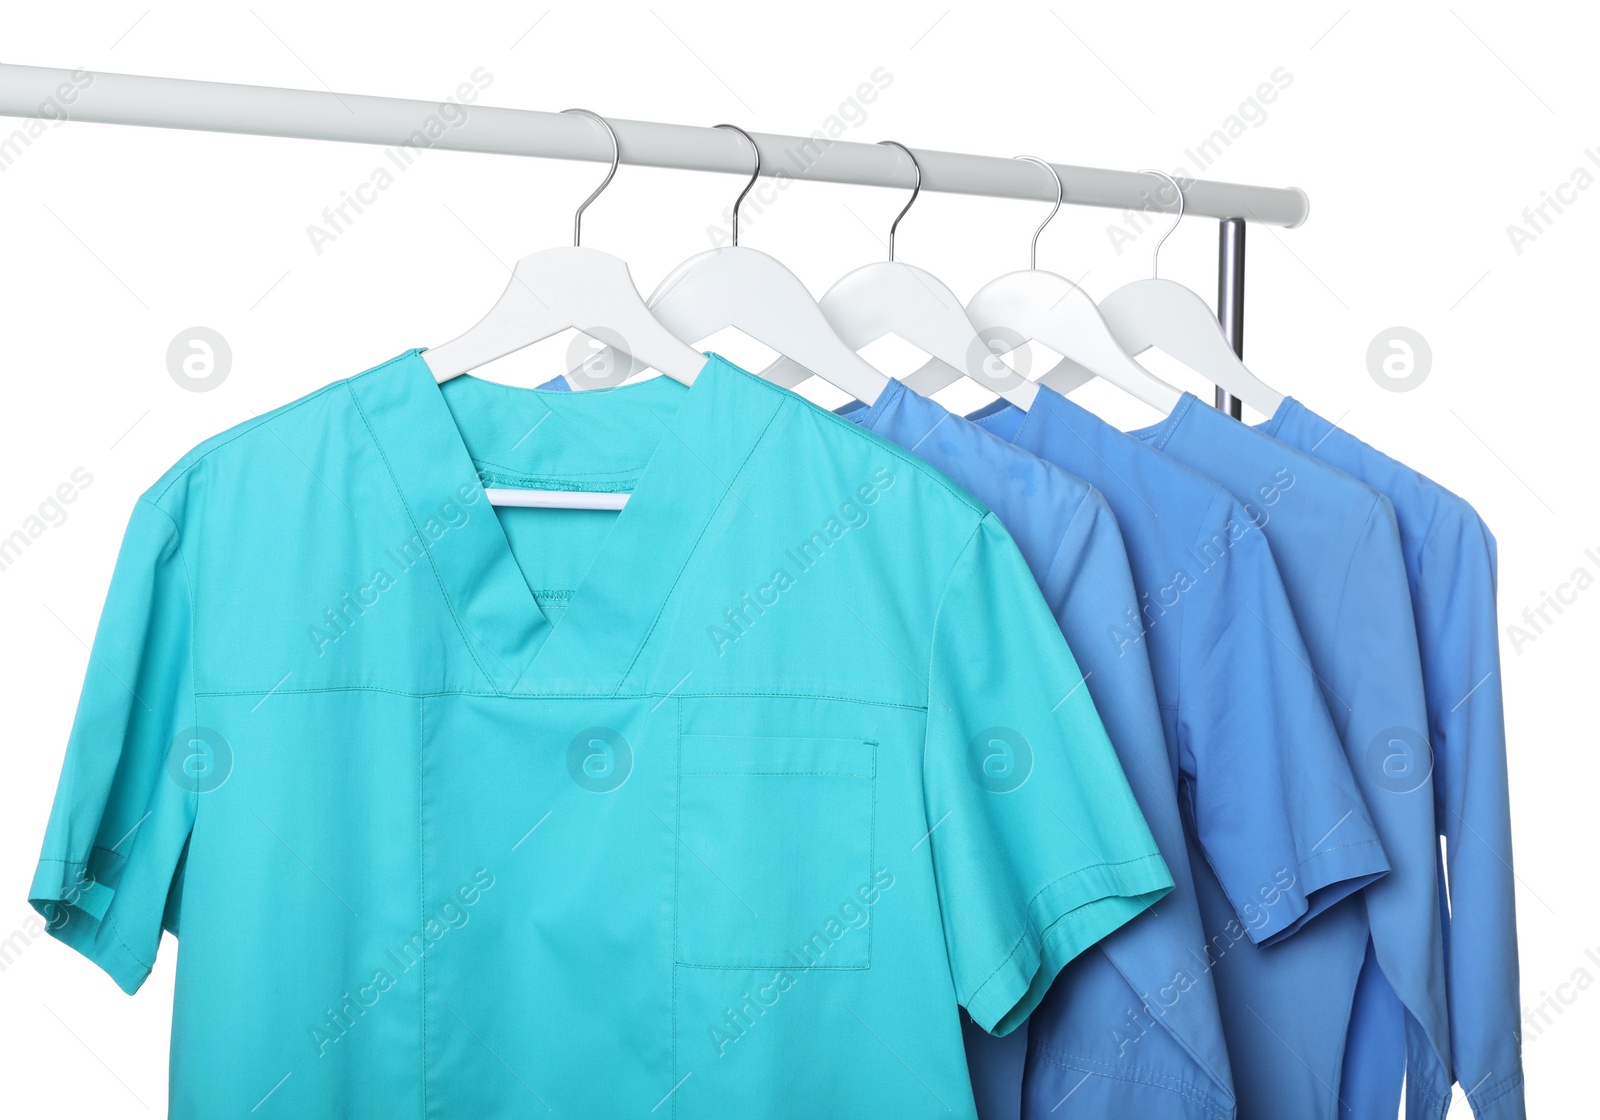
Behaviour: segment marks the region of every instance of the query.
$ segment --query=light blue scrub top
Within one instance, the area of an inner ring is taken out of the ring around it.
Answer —
[[[999,519],[933,468],[890,443],[712,356],[689,388],[662,377],[594,393],[545,393],[462,377],[440,384],[412,351],[206,441],[139,498],[111,581],[30,899],[60,937],[133,992],[150,972],[165,928],[178,937],[170,1073],[173,1117],[344,1118],[539,1116],[697,1118],[822,1116],[974,1117],[957,1007],[1001,1034],[1030,1014],[1064,964],[1165,895],[1172,883],[1051,612]],[[631,493],[621,512],[489,507],[484,484]],[[997,741],[1020,765],[992,768]]]
[[[1024,1094],[1034,1115],[1141,1118],[1145,1120],[1211,1120],[1234,1115],[1232,1083],[1211,976],[1184,967],[1204,956],[1204,940],[1176,796],[1178,777],[1166,747],[1150,666],[1143,643],[1121,645],[1106,625],[1138,607],[1126,551],[1113,514],[1095,488],[892,380],[873,405],[849,404],[838,413],[917,454],[986,504],[1010,531],[1062,629],[1176,885],[1166,899],[1066,967],[1024,1029],[1000,1039],[968,1026],[967,1055],[982,1120],[1018,1118]],[[1030,1048],[1035,1057],[1023,1087],[1025,1059]]]
[[[1420,764],[1428,729],[1421,664],[1401,541],[1392,506],[1383,495],[1347,474],[1186,395],[1164,421],[1134,433],[1151,446],[1213,478],[1268,516],[1262,530],[1272,545],[1305,642],[1365,801],[1379,832],[1392,872],[1363,892],[1375,963],[1364,963],[1367,977],[1352,1001],[1351,1036],[1357,1039],[1340,1065],[1322,1073],[1331,1085],[1381,1083],[1402,1052],[1398,1038],[1376,1043],[1372,1001],[1383,999],[1384,980],[1408,1011],[1404,1048],[1425,1069],[1430,1048],[1437,1068],[1450,1069],[1449,1021],[1439,905],[1433,781],[1428,767]],[[1282,1081],[1294,1066],[1272,1037],[1277,1024],[1261,1002],[1284,1008],[1343,982],[1348,962],[1306,960],[1303,973],[1296,970],[1298,945],[1287,954],[1241,958],[1217,978],[1226,1020],[1241,1023],[1252,1038],[1248,1057],[1230,1043],[1243,1114],[1256,1115],[1275,1097],[1254,1095]],[[1250,1000],[1261,1017],[1234,1012]],[[1355,913],[1328,917],[1354,923]]]
[[[1392,505],[1399,529],[1419,643],[1427,707],[1430,754],[1397,753],[1391,769],[1432,766],[1437,832],[1446,839],[1448,900],[1441,896],[1454,1079],[1464,1085],[1477,1120],[1526,1120],[1519,1036],[1518,966],[1506,748],[1496,612],[1496,540],[1470,505],[1455,494],[1334,425],[1289,397],[1260,430],[1345,471],[1383,493]],[[1407,1116],[1443,1119],[1449,1107],[1451,1074],[1428,1048],[1413,1052],[1405,1075]],[[1357,1115],[1395,1114],[1402,1071],[1393,1067],[1377,1098],[1347,1080],[1341,1094]],[[1397,1001],[1378,1002],[1384,1023],[1365,1022],[1373,1042],[1396,1054],[1404,1048]]]
[[[1287,477],[1247,507],[1213,481],[1106,423],[1045,386],[1027,414],[1001,402],[977,414],[982,425],[1096,485],[1115,511],[1140,593],[1140,614],[1106,626],[1121,643],[1147,642],[1170,747],[1179,760],[1194,876],[1208,939],[1206,961],[1216,982],[1240,1117],[1331,1118],[1349,1006],[1368,937],[1360,906],[1337,905],[1387,871],[1388,864],[1346,758],[1263,527],[1292,491]],[[1266,961],[1283,962],[1295,985],[1266,982],[1251,990],[1237,981],[1261,972]]]

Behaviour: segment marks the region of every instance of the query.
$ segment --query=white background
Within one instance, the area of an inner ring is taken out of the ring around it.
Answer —
[[[578,104],[614,116],[806,134],[823,127],[880,67],[893,79],[871,105],[846,106],[846,138],[1124,168],[1197,169],[1188,155],[1281,67],[1293,81],[1203,177],[1305,188],[1313,205],[1302,229],[1250,229],[1247,360],[1264,379],[1472,500],[1499,538],[1502,628],[1581,568],[1600,575],[1600,523],[1594,505],[1596,376],[1592,347],[1600,189],[1586,190],[1518,253],[1506,229],[1584,165],[1600,138],[1589,5],[1233,4],[875,6],[858,3],[621,5],[182,3],[9,4],[0,14],[4,61],[441,100],[481,67],[492,77],[481,103],[553,110]],[[10,535],[79,467],[94,481],[0,578],[4,772],[0,793],[0,1041],[0,1110],[124,1117],[163,1113],[175,944],[133,1000],[82,959],[47,938],[29,941],[26,894],[114,555],[134,498],[189,447],[212,434],[415,346],[441,343],[474,323],[504,287],[509,261],[570,237],[571,208],[599,179],[597,166],[432,151],[318,254],[306,230],[380,164],[381,150],[361,146],[70,123],[45,129],[0,174],[0,536]],[[1531,1114],[1570,1115],[1591,1099],[1600,995],[1574,979],[1600,976],[1600,906],[1594,890],[1595,743],[1593,710],[1600,592],[1589,590],[1520,649],[1503,640],[1525,1008],[1554,999],[1552,1025],[1523,1032]],[[585,220],[585,243],[625,256],[646,293],[677,261],[708,246],[737,179],[625,167]],[[904,192],[800,183],[745,223],[743,242],[779,256],[818,294],[848,269],[877,258]],[[1027,238],[1046,206],[925,194],[900,229],[899,257],[937,273],[963,298],[996,274],[1026,265]],[[1115,212],[1066,208],[1040,241],[1040,262],[1100,295],[1147,272],[1152,234],[1118,255],[1107,232]],[[1386,392],[1367,372],[1368,343],[1396,324],[1420,331],[1432,346],[1432,373],[1414,392]],[[216,390],[195,394],[168,376],[168,343],[196,324],[219,330],[233,348],[232,372]],[[1216,222],[1195,217],[1166,242],[1161,273],[1214,296]],[[504,362],[491,375],[529,385],[561,370],[560,341]],[[1117,422],[1149,422],[1142,407],[1101,386],[1082,399]],[[759,365],[759,347],[716,339],[729,358]],[[882,346],[868,355],[903,373],[913,357]]]

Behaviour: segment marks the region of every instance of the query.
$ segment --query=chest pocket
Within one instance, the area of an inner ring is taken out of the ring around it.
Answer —
[[[677,963],[693,967],[740,969],[863,969],[870,966],[871,923],[856,894],[872,878],[875,806],[876,742],[833,738],[685,735],[680,739],[676,891]]]

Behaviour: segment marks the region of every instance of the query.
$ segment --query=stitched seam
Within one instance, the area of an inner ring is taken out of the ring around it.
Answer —
[[[1157,424],[1157,437],[1148,444],[1158,450],[1164,450],[1181,422],[1198,398],[1185,394],[1169,415]]]
[[[1030,935],[1037,933],[1032,918],[1033,905],[1043,895],[1063,882],[1099,869],[1110,869],[1136,863],[1145,863],[1154,858],[1160,858],[1157,852],[1133,859],[1089,865],[1057,878],[1039,889],[1025,904],[1024,926],[1012,948],[989,974],[972,989],[974,998],[985,989],[1010,962],[1020,950],[1032,942]],[[1132,902],[1148,892],[1139,895],[1111,894],[1080,902],[1068,913],[1057,916],[1038,938],[1040,948],[1056,927],[1076,920],[1098,905],[1115,900]]]
[[[196,676],[198,660],[196,630],[198,615],[197,599],[193,581],[184,551],[182,537],[175,520],[168,515],[168,519],[173,525],[178,556],[183,569],[186,594],[189,605],[188,634],[189,642],[189,678],[191,717],[190,727],[201,726],[198,713],[199,705]],[[192,798],[194,806],[194,814],[189,826],[190,837],[199,826],[199,817],[204,801],[196,792]],[[159,929],[157,937],[159,947]],[[186,875],[186,859],[184,863]],[[170,880],[168,886],[170,892]]]
[[[684,776],[715,777],[781,777],[804,776],[839,777],[859,779],[871,779],[876,777],[873,772],[862,773],[854,772],[822,771],[788,770],[773,770],[771,771],[683,771]]]
[[[526,469],[488,459],[469,452],[469,457],[475,464],[487,467],[510,476],[594,479],[614,479],[619,481],[638,476],[648,467],[648,455],[645,462],[637,465],[587,470],[562,471],[557,474],[549,476],[531,475]]]
[[[424,549],[424,555],[427,559],[443,602],[450,613],[469,656],[492,689],[499,691],[494,678],[487,670],[473,646],[466,627],[448,593],[433,558],[433,551],[430,545]],[[404,490],[400,484],[384,447],[376,435],[364,410],[352,387],[350,395],[354,408],[361,419],[385,467],[405,515],[418,536],[425,539],[421,527],[417,524]]]
[[[671,978],[672,1019],[671,1026],[672,1072],[674,1084],[678,1083],[676,1072],[678,1065],[677,1017],[677,985],[680,953],[679,948],[680,879],[682,811],[681,804],[682,783],[683,703],[681,696],[676,702],[677,715],[676,758],[678,772],[674,780],[675,811],[674,823],[678,830],[674,837],[673,868],[673,928]],[[677,1098],[673,1092],[672,1117],[677,1117]]]
[[[874,432],[869,432],[875,442],[925,479],[940,486],[950,495],[975,513],[986,514],[988,509],[930,465]],[[766,381],[718,356],[717,360],[762,390],[778,395],[785,405],[800,401],[805,409],[815,412],[818,416],[858,434],[866,430],[860,425],[813,404],[798,394]]]
[[[1025,431],[1030,431],[1032,423],[1036,415],[1035,411],[1031,408],[1023,412],[1023,418],[1018,427],[1012,440],[1008,441],[1020,445],[1022,437]],[[1038,411],[1042,413],[1043,409]]]
[[[1231,1118],[1234,1110],[1226,1108],[1177,1077],[1145,1071],[1133,1066],[1116,1065],[1089,1057],[1072,1054],[1055,1047],[1041,1045],[1033,1047],[1033,1053],[1056,1065],[1131,1083],[1140,1084],[1175,1094],[1205,1109],[1209,1115]]]
[[[98,919],[92,919],[97,927],[108,932],[127,956],[148,974],[153,966],[143,960],[142,956],[129,947],[121,935],[120,930],[108,908],[104,916]],[[54,863],[86,869],[86,861],[71,861],[52,859],[41,859],[39,863]],[[56,898],[49,901],[65,905],[89,917],[88,913],[73,905],[67,903],[65,899]],[[107,888],[115,896],[116,892],[114,888]]]
[[[162,500],[170,489],[214,454],[239,439],[251,434],[275,418],[299,409],[351,380],[347,378],[331,383],[303,398],[283,406],[249,424],[233,436],[209,449],[182,470],[153,498],[146,498],[153,504]],[[374,372],[408,356],[409,352],[388,361],[368,372]]]
[[[681,565],[665,595],[661,600],[650,625],[610,696],[615,697],[620,693],[623,684],[630,676],[653,636],[689,565],[693,560],[701,544],[756,451],[760,448],[773,423],[784,412],[781,407],[774,411],[750,445],[728,484],[724,487],[708,518],[686,554]],[[681,436],[668,432],[681,441]]]
[[[1154,851],[1141,856],[1119,861],[1092,864],[1058,877],[1043,886],[1030,897],[1026,905],[1030,909],[1041,897],[1059,884],[1093,870],[1114,868],[1128,866],[1133,864],[1146,863],[1153,859],[1159,859],[1159,853]],[[1133,898],[1138,896],[1116,895],[1105,898]]]
[[[959,551],[944,581],[932,623],[924,676],[927,692],[927,704],[924,709],[924,739],[922,751],[920,781],[922,798],[923,818],[928,844],[927,863],[941,922],[941,930],[948,944],[951,931],[939,879],[938,864],[933,855],[936,842],[933,837],[934,825],[930,824],[932,814],[928,800],[928,751],[933,732],[933,715],[931,706],[935,698],[933,681],[934,661],[939,645],[939,628],[947,595],[958,571],[980,533],[984,521],[980,518]]]
[[[1230,506],[1236,501],[1219,487],[1212,497],[1191,541],[1189,548],[1190,553],[1199,552],[1202,541],[1215,539],[1215,533],[1208,536],[1205,532],[1207,525],[1217,525],[1220,532],[1226,533],[1227,517],[1217,518],[1212,515],[1219,505]],[[1181,712],[1182,701],[1185,691],[1184,673],[1180,671],[1178,681],[1179,695],[1173,699],[1171,709],[1176,713]],[[1188,615],[1188,610],[1178,610],[1178,648],[1184,651],[1184,621]],[[1180,667],[1195,664],[1195,659],[1180,654]],[[1141,626],[1145,625],[1141,611]]]
[[[1512,1074],[1508,1074],[1487,1088],[1480,1088],[1472,1093],[1467,1093],[1467,1099],[1472,1105],[1472,1110],[1484,1109],[1500,1099],[1508,1093],[1513,1093],[1522,1083],[1522,1069]],[[1426,1086],[1418,1085],[1418,1090],[1428,1094],[1431,1100],[1450,1102],[1450,1098],[1438,1098],[1428,1091]]]
[[[613,480],[593,481],[585,476],[577,474],[551,475],[533,475],[509,472],[501,469],[486,469],[480,466],[477,471],[480,481],[485,485],[498,484],[512,488],[570,490],[588,493],[632,493],[638,480],[638,474]]]
[[[730,736],[686,735],[681,731],[682,704],[679,700],[678,767],[678,811],[676,821],[679,837],[683,827],[681,804],[682,777],[815,776],[842,777],[868,781],[869,813],[867,879],[871,879],[876,866],[877,806],[876,767],[878,740],[870,739],[820,738],[816,740],[797,739],[792,741],[845,742],[859,744],[868,748],[872,762],[871,769],[866,774],[819,771],[779,771],[745,772],[684,771],[682,760],[683,746],[686,739],[712,738],[743,739],[747,736]],[[676,861],[675,864],[674,903],[674,964],[681,967],[716,970],[745,971],[753,969],[788,968],[794,962],[786,960],[745,963],[704,963],[682,962],[679,957],[676,933],[677,903]],[[873,933],[869,923],[866,952],[866,963],[845,965],[814,964],[807,967],[806,971],[863,971],[871,968]]]
[[[1363,543],[1368,537],[1375,517],[1383,500],[1381,494],[1374,493],[1373,501],[1362,524],[1358,538],[1351,549],[1338,600],[1339,608],[1336,618],[1333,639],[1337,645],[1346,620],[1346,605],[1350,600],[1350,584],[1353,576],[1356,559],[1360,555]]]
[[[795,969],[795,963],[791,958],[775,961],[760,961],[748,964],[714,964],[683,962],[677,962],[677,967],[706,970],[747,971],[755,969]],[[855,965],[838,965],[812,964],[804,966],[803,971],[868,971],[871,967],[870,963]],[[868,951],[870,955],[871,938],[869,933]]]
[[[1438,1116],[1442,1117],[1446,1114],[1451,1097],[1447,1094],[1442,1096],[1428,1087],[1418,1084],[1413,1089],[1416,1096],[1425,1104],[1429,1106]],[[1469,1095],[1469,1104],[1473,1102]]]
[[[1418,556],[1422,561],[1425,569],[1433,566],[1426,561],[1433,551],[1433,542],[1435,537],[1440,531],[1445,518],[1441,516],[1435,516],[1430,520],[1428,529],[1418,550]]]
[[[1293,398],[1285,397],[1279,408],[1261,425],[1261,430],[1275,438],[1282,438],[1279,433],[1293,411],[1301,406]],[[1337,429],[1336,425],[1329,424],[1330,432]]]
[[[308,687],[304,688],[211,690],[197,693],[201,697],[260,696],[264,691],[293,695],[356,692],[373,692],[410,698],[477,697],[522,701],[534,701],[550,699],[615,699],[636,700],[672,696],[702,699],[735,698],[758,698],[788,700],[808,700],[856,704],[870,707],[909,711],[926,711],[925,705],[814,693],[794,693],[770,691],[648,692],[603,694],[576,692],[531,692],[503,693],[494,691],[438,690],[428,691],[397,689],[382,686],[350,685]]]
[[[883,434],[878,431],[878,426],[885,414],[877,409],[878,401],[873,404],[852,412],[844,418],[858,426],[881,436]]]
[[[426,847],[424,817],[426,732],[425,715],[426,698],[419,698],[418,778],[419,782],[417,808],[418,835],[419,909],[420,928],[425,930],[427,926],[426,889]],[[428,1114],[427,1015],[428,990],[427,985],[426,948],[420,960],[421,1014],[421,1075],[424,1119]]]
[[[192,580],[183,548],[182,533],[175,519],[152,500],[142,497],[138,499],[161,515],[171,528],[173,545],[183,572],[188,613],[187,625],[188,648],[189,702],[191,713],[190,728],[199,726],[198,708],[199,700],[195,678],[195,667],[197,663],[195,630],[197,610]],[[194,807],[194,816],[190,823],[190,835],[197,823],[200,804],[198,794],[185,790],[186,799],[191,800]],[[131,858],[133,848],[126,853],[115,853],[124,864]],[[132,846],[137,847],[143,837],[136,837]],[[159,930],[157,940],[159,946]]]
[[[1146,1071],[1134,1066],[1117,1065],[1085,1056],[1075,1055],[1054,1047],[1035,1047],[1038,1054],[1054,1064],[1115,1079],[1149,1086],[1178,1094],[1209,1110],[1217,1110],[1218,1106],[1205,1095],[1199,1093],[1179,1078]]]
[[[1297,866],[1303,869],[1310,863],[1334,852],[1355,848],[1379,844],[1378,840],[1374,838],[1347,844],[1336,845],[1332,847],[1319,849],[1299,862]]]
[[[869,858],[867,870],[867,881],[873,883],[876,869],[877,811],[877,757],[879,742],[875,740],[862,740],[869,747],[872,763],[871,767],[870,788],[871,806],[869,844]],[[874,934],[877,923],[868,922],[867,967],[870,968],[873,957]]]
[[[974,525],[958,553],[941,589],[938,605],[932,623],[926,670],[924,680],[928,682],[927,689],[929,694],[928,703],[923,706],[923,710],[931,711],[933,697],[933,665],[938,645],[939,627],[948,593],[957,573],[973,544],[979,535],[985,520],[994,515],[986,513]],[[925,727],[924,746],[924,775],[926,770],[927,733]]]
[[[876,746],[879,741],[850,736],[772,736],[760,735],[763,742],[818,743],[843,743]],[[747,742],[754,736],[750,734],[732,734],[692,733],[684,737],[694,740],[718,739],[739,742]]]
[[[1084,514],[1086,510],[1093,510],[1097,507],[1090,502],[1091,495],[1096,493],[1091,486],[1084,491],[1070,516],[1066,520],[1065,527],[1059,538],[1056,550],[1047,566],[1042,586],[1054,587],[1056,574],[1061,565],[1080,559],[1081,553],[1076,551],[1069,553],[1068,548],[1070,542],[1074,540],[1073,527]]]
[[[147,973],[153,970],[153,964],[145,962],[140,955],[127,945],[121,934],[120,929],[115,921],[111,919],[109,913],[99,923],[101,927],[107,929],[128,957]]]
[[[1512,1092],[1524,1083],[1524,1074],[1519,1069],[1487,1090],[1482,1089],[1468,1095],[1475,1111],[1482,1107],[1486,1107]]]

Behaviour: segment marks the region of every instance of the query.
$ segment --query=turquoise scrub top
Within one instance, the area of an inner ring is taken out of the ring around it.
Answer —
[[[904,447],[943,471],[991,509],[1011,533],[1085,674],[1085,682],[1177,886],[1164,900],[1066,968],[1026,1027],[1000,1039],[969,1029],[968,1058],[982,1120],[1019,1117],[1023,1100],[1052,1103],[1055,1117],[1137,1116],[1149,1120],[1206,1120],[1233,1115],[1233,1089],[1210,973],[1178,976],[1179,967],[1204,956],[1204,942],[1176,795],[1178,775],[1167,752],[1153,680],[1143,644],[1122,646],[1106,627],[1137,606],[1126,550],[1114,515],[1095,488],[892,380],[872,406],[848,405],[839,414]]]
[[[1392,507],[1384,496],[1347,474],[1186,395],[1165,420],[1134,433],[1162,452],[1208,475],[1266,514],[1262,530],[1272,546],[1309,654],[1392,870],[1361,893],[1372,935],[1361,982],[1351,998],[1351,1046],[1341,1065],[1315,1068],[1326,1083],[1320,1115],[1335,1116],[1332,1086],[1384,1074],[1362,1069],[1364,1062],[1398,1063],[1401,1046],[1364,1045],[1381,1019],[1371,1001],[1399,998],[1407,1015],[1404,1047],[1421,1067],[1452,1068],[1436,863],[1435,794],[1430,768],[1416,764],[1426,752],[1428,726],[1421,664],[1401,541]],[[1275,1033],[1275,1011],[1304,1019],[1304,999],[1342,989],[1347,961],[1330,973],[1331,961],[1296,961],[1297,945],[1284,954],[1239,957],[1218,972],[1242,1115],[1282,1114],[1280,1087],[1296,1069]],[[1327,1030],[1345,1038],[1345,1025],[1327,1021]],[[1233,1047],[1235,1029],[1248,1046]],[[1328,918],[1355,921],[1353,914]]]
[[[152,968],[163,928],[178,936],[170,1079],[174,1117],[612,1116],[974,1115],[957,1006],[988,1030],[1009,1031],[1037,1005],[1062,965],[1168,892],[1170,879],[1058,628],[1015,546],[993,515],[932,468],[851,424],[711,356],[691,389],[661,378],[602,392],[546,394],[461,377],[440,386],[415,350],[203,443],[139,499],[114,573],[30,898],[60,936],[133,992]],[[484,484],[631,492],[621,512],[490,508]]]
[[[1521,1017],[1505,732],[1496,617],[1496,541],[1467,501],[1346,432],[1292,398],[1286,398],[1260,430],[1360,479],[1389,498],[1398,525],[1419,646],[1428,716],[1428,740],[1401,745],[1389,769],[1397,773],[1432,768],[1437,831],[1446,840],[1440,882],[1454,1080],[1463,1084],[1477,1120],[1526,1120],[1520,1042]],[[1429,1048],[1414,1048],[1406,1070],[1384,1062],[1385,1079],[1354,1084],[1348,1076],[1340,1092],[1356,1115],[1396,1114],[1403,1075],[1407,1116],[1442,1119],[1449,1109],[1452,1075]],[[1354,1045],[1405,1053],[1399,1002],[1380,988],[1371,1001],[1382,1022],[1368,1021]]]
[[[1187,831],[1197,853],[1191,862],[1208,941],[1205,961],[1217,988],[1240,1117],[1332,1118],[1349,1006],[1369,936],[1363,911],[1340,903],[1384,874],[1389,865],[1341,744],[1267,534],[1294,483],[1287,475],[1246,506],[1215,482],[1106,423],[1045,386],[1027,414],[1001,402],[979,414],[983,425],[1096,484],[1117,514],[1140,593],[1140,614],[1114,627],[1120,642],[1147,643],[1170,744],[1183,766]],[[1294,978],[1294,986],[1268,975],[1255,989],[1236,981],[1270,963]],[[1049,1100],[1033,1115],[1048,1116]]]

